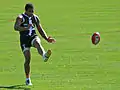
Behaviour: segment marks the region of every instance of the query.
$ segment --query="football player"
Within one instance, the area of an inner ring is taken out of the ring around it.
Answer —
[[[26,85],[32,85],[30,77],[30,62],[31,58],[30,49],[31,47],[35,47],[40,55],[43,57],[44,62],[48,62],[47,61],[49,58],[51,54],[51,50],[49,50],[45,51],[41,44],[41,42],[39,37],[36,33],[35,28],[36,26],[39,33],[46,41],[50,43],[54,43],[55,41],[55,39],[47,36],[47,35],[42,27],[39,19],[37,15],[34,14],[34,8],[33,4],[29,3],[25,5],[25,11],[24,13],[19,15],[16,19],[16,21],[14,25],[15,32],[16,31],[18,31],[20,35],[20,45],[25,58],[24,68],[26,76]]]

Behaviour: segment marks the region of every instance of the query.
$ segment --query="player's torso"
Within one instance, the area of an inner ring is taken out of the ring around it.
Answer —
[[[36,34],[35,29],[36,22],[34,14],[31,18],[32,24],[32,30],[28,30],[22,31],[21,30],[20,35],[31,35],[29,36]],[[29,17],[25,14],[21,14],[22,18],[22,24],[20,26],[25,28],[28,27],[29,23]]]

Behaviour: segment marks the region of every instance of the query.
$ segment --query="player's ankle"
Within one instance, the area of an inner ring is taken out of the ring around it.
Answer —
[[[26,80],[30,80],[30,78],[26,78]]]
[[[47,52],[43,52],[42,56],[44,57],[46,53]]]
[[[26,74],[26,79],[29,78],[30,78],[30,74]]]

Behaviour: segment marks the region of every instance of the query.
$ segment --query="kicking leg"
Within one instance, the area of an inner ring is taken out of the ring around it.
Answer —
[[[40,42],[40,41],[39,37],[37,37],[32,40],[32,44],[36,49],[37,47],[38,52],[42,57],[43,55],[44,62],[46,62],[49,58],[51,54],[51,50],[48,50],[46,53],[45,51]]]
[[[33,46],[36,48],[37,48],[38,53],[42,56],[45,54],[45,51],[40,42],[38,38],[35,38],[33,42]]]

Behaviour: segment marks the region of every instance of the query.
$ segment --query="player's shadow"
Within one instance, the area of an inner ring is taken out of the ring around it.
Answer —
[[[3,89],[1,88],[6,89],[16,89],[27,90],[31,90],[31,88],[25,86],[27,85],[23,84],[21,85],[17,85],[5,86],[0,86],[0,89]]]

